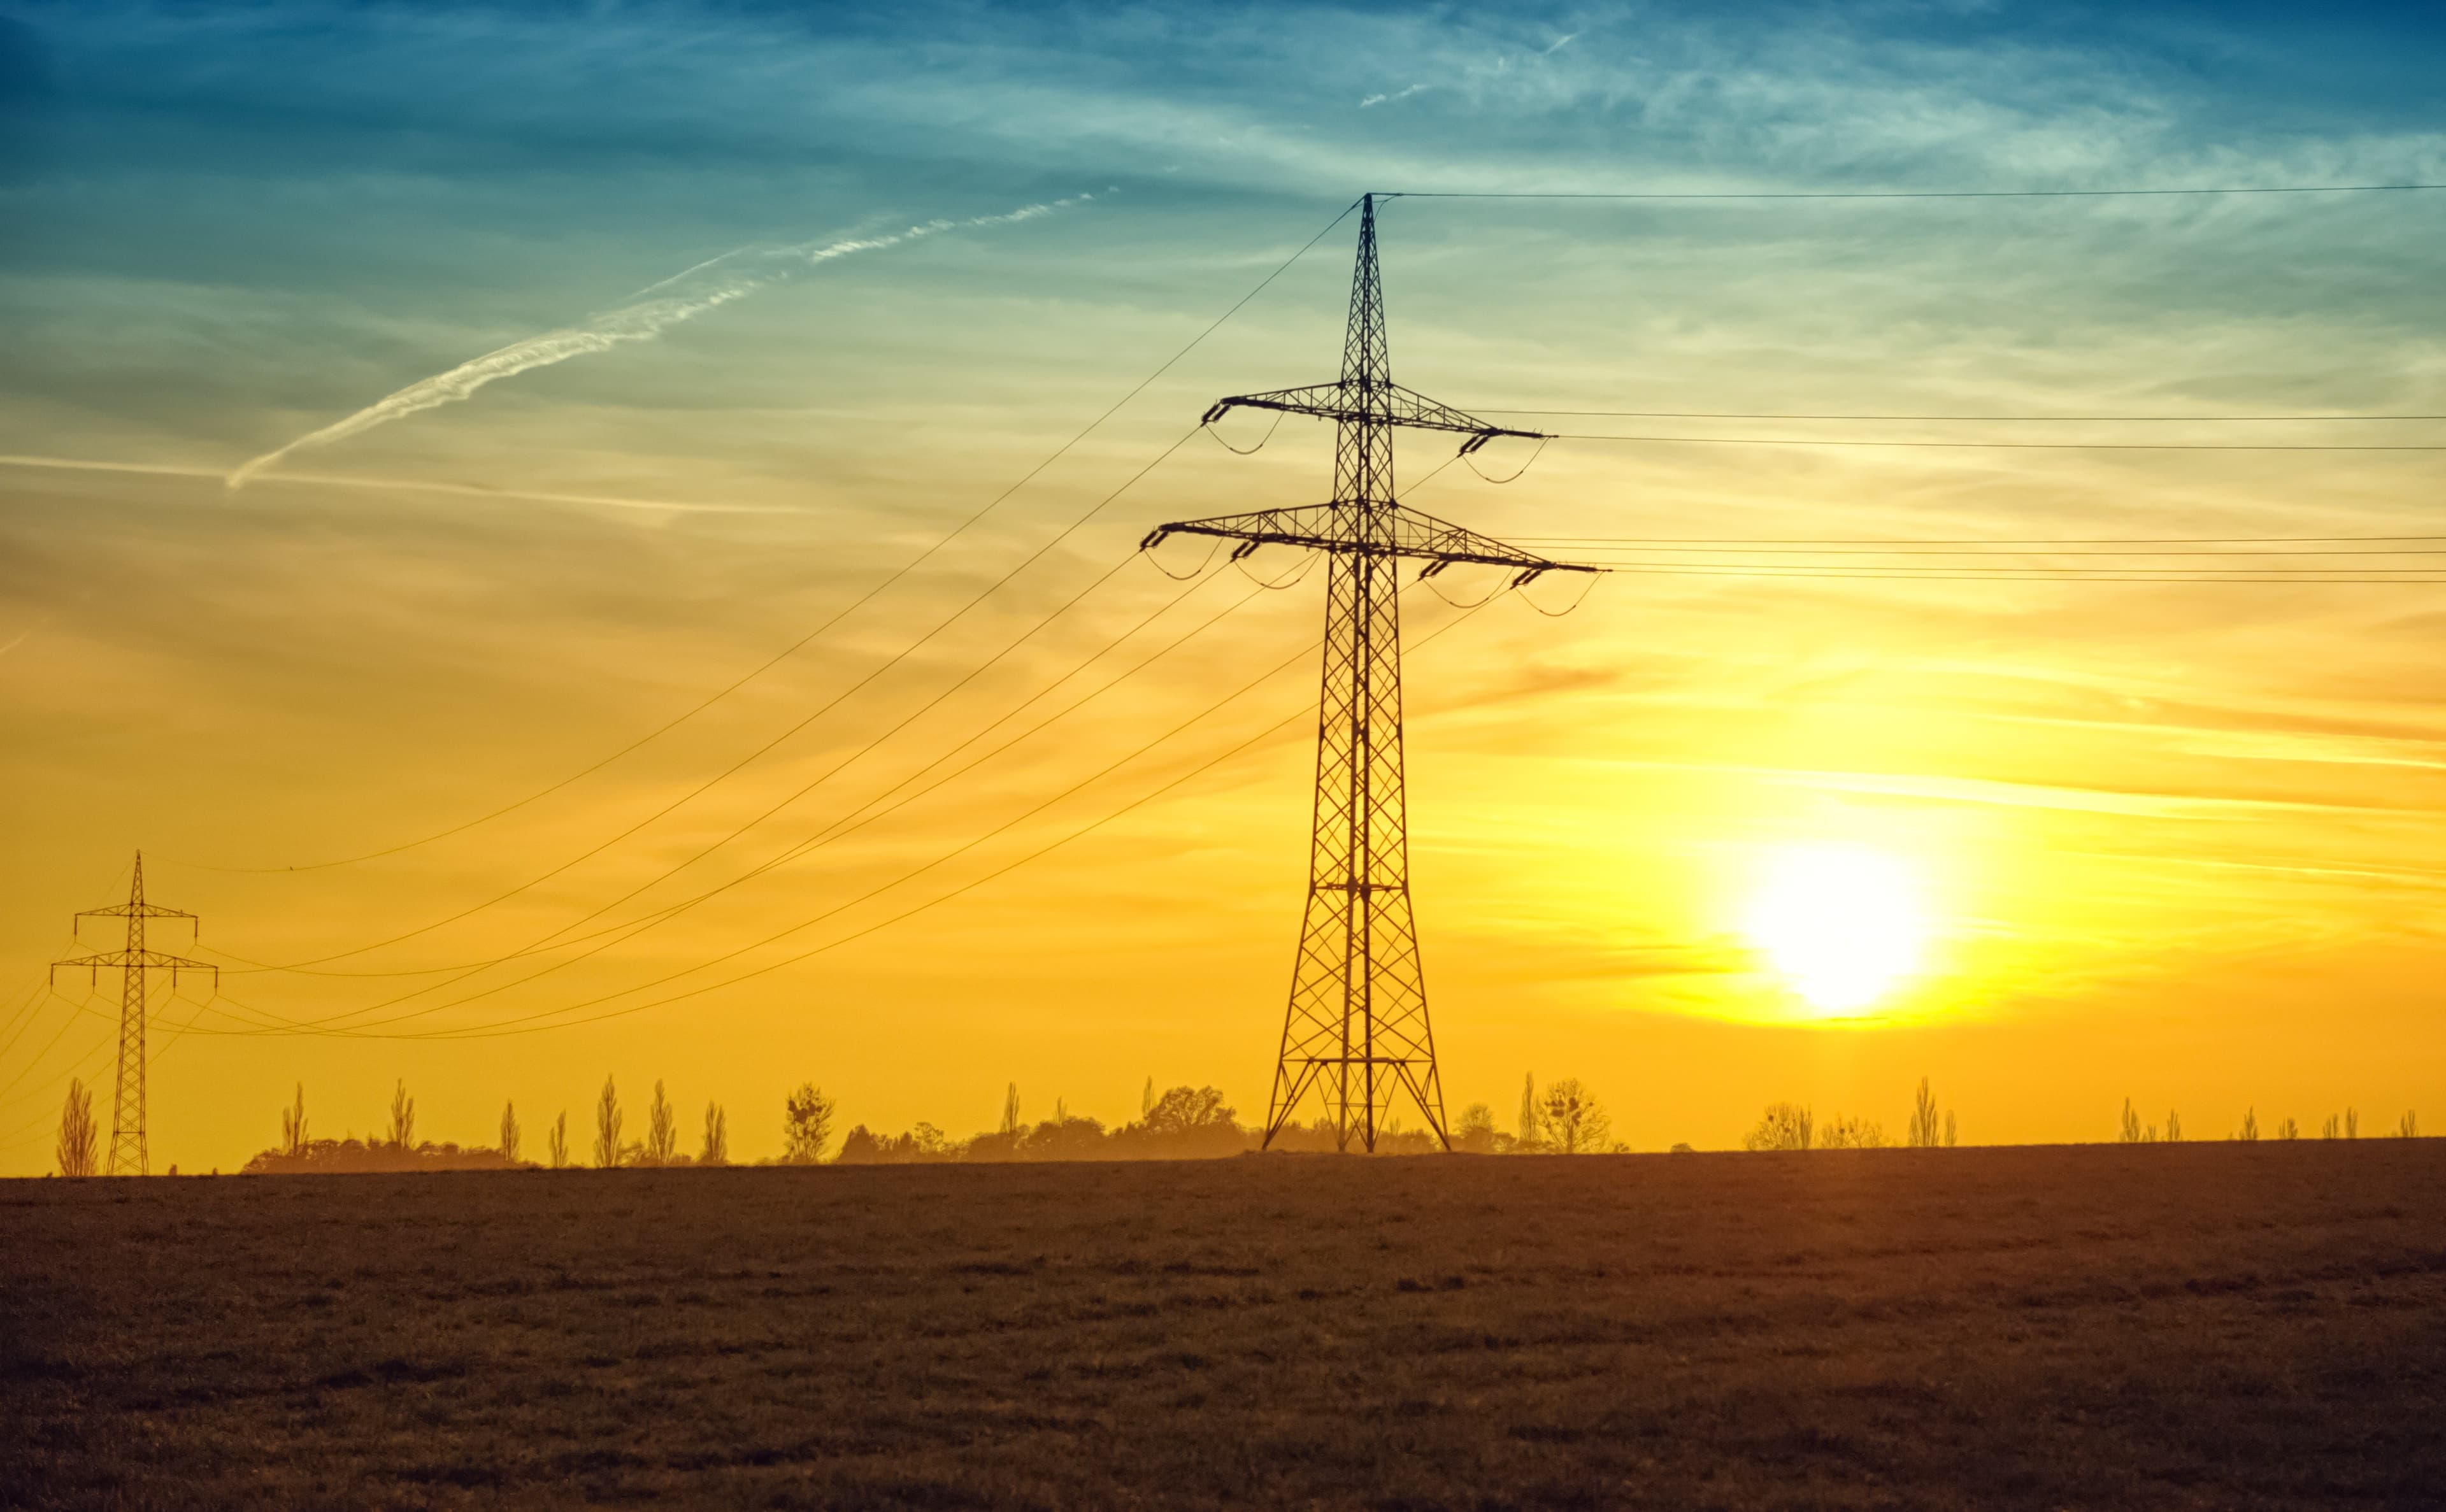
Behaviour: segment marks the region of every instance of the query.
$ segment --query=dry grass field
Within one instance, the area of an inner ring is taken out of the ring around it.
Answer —
[[[1511,1159],[1270,1157],[1170,1164],[10,1182],[0,1189],[0,1502],[26,1506],[582,1505],[902,1506],[2425,1507],[2446,1505],[2446,1140]]]

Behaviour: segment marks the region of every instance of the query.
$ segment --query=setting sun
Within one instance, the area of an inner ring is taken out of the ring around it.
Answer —
[[[1794,847],[1776,852],[1745,919],[1745,932],[1797,994],[1823,1014],[1849,1013],[1873,1004],[1918,966],[1928,931],[1916,877],[1903,862],[1884,852],[1856,845]]]

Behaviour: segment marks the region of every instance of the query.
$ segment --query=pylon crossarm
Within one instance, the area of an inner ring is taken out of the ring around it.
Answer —
[[[1547,439],[1547,434],[1495,425],[1399,384],[1361,384],[1345,381],[1226,398],[1216,401],[1202,417],[1210,424],[1236,407],[1257,408],[1348,422],[1364,422],[1444,431],[1472,437],[1465,450],[1474,451],[1496,437]]]
[[[1240,541],[1249,545],[1274,544],[1331,551],[1427,560],[1426,576],[1452,565],[1472,564],[1502,567],[1529,574],[1555,571],[1593,572],[1596,568],[1554,561],[1517,549],[1425,513],[1398,505],[1377,513],[1377,523],[1368,539],[1354,539],[1349,511],[1329,503],[1171,523],[1157,528],[1141,544],[1150,550],[1171,534],[1195,534]]]

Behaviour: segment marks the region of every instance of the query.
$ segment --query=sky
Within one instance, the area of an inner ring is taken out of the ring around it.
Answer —
[[[1143,1084],[1214,1083],[1248,1119],[1262,1114],[1302,898],[1322,574],[1287,550],[1231,564],[1182,539],[1138,551],[1157,523],[1325,498],[1331,435],[1242,412],[1199,430],[1213,399],[1334,376],[1360,193],[1383,192],[1379,225],[1396,378],[1459,408],[1568,439],[1453,458],[1446,437],[1402,439],[1403,500],[1530,549],[1632,569],[1583,585],[1455,570],[1404,593],[1412,878],[1448,1102],[1512,1113],[1524,1075],[1586,1081],[1632,1148],[1731,1146],[1770,1100],[1901,1124],[1923,1074],[1972,1143],[2111,1138],[2125,1099],[2202,1137],[2358,1109],[2363,1129],[2446,1121],[2445,609],[2418,555],[2067,557],[2075,551],[2445,549],[2439,503],[2440,452],[2123,447],[2446,445],[2446,193],[1983,198],[1467,199],[1428,194],[1741,195],[2446,183],[2437,17],[2380,9],[1927,5],[1387,7],[120,5],[0,7],[0,1174],[41,1174],[70,1076],[110,1092],[117,981],[48,962],[114,943],[70,915],[124,899],[139,847],[150,897],[202,918],[152,943],[223,967],[158,987],[150,1075],[154,1167],[231,1169],[272,1142],[297,1086],[318,1134],[372,1129],[405,1080],[427,1137],[486,1143],[506,1099],[534,1131],[601,1087],[727,1107],[737,1154],[773,1153],[787,1089],[815,1080],[853,1124],[990,1129],[1013,1082],[1026,1113],[1134,1117]],[[1816,947],[1870,979],[1842,993],[1793,962]]]

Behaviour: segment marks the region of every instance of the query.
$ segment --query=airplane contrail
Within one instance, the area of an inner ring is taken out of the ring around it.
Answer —
[[[639,291],[644,294],[686,285],[658,298],[635,299],[579,325],[518,341],[400,389],[341,420],[245,462],[226,475],[225,483],[233,491],[297,451],[332,444],[405,416],[466,399],[491,382],[628,343],[650,340],[668,327],[788,278],[801,268],[863,252],[880,250],[949,231],[1006,225],[1037,218],[1095,196],[1082,194],[997,215],[923,222],[895,233],[775,248],[743,248],[716,256]],[[754,259],[744,268],[725,266],[752,253]],[[722,269],[709,279],[695,276]]]

